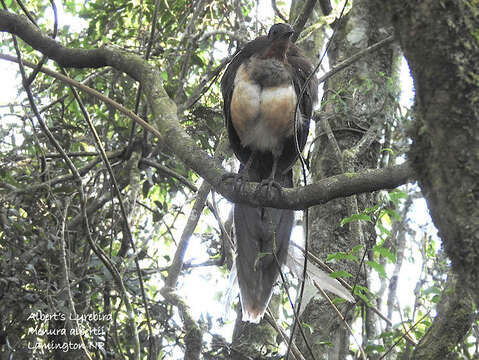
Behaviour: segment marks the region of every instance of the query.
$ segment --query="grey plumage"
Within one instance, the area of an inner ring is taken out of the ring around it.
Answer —
[[[290,236],[294,221],[294,211],[290,210],[261,207],[254,207],[244,204],[234,204],[234,220],[237,245],[237,253],[236,266],[242,307],[243,321],[259,322],[264,313],[271,297],[274,284],[278,276],[281,265],[285,263],[289,244]],[[292,187],[292,175],[291,170],[286,173],[276,177],[276,181],[285,187]],[[250,175],[255,176],[254,169],[250,170]]]

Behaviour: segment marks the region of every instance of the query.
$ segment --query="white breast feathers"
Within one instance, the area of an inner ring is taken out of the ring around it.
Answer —
[[[294,127],[294,115],[297,98],[293,84],[290,82],[272,87],[262,87],[250,78],[248,70],[244,63],[238,69],[234,83],[234,89],[231,102],[230,112],[233,125],[240,139],[243,146],[251,148],[252,150],[269,151],[273,151],[280,146],[284,139],[292,135]],[[301,115],[298,110],[298,119],[301,119]]]

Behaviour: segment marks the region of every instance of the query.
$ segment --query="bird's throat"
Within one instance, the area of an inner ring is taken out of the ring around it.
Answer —
[[[287,38],[283,39],[277,40],[271,43],[271,44],[266,50],[263,56],[261,57],[264,59],[270,58],[274,58],[284,62],[286,59],[286,55],[289,45],[289,38]]]

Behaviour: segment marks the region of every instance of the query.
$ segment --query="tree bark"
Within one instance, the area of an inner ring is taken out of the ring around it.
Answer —
[[[467,285],[459,279],[457,275],[450,274],[437,309],[438,314],[433,323],[414,351],[413,360],[457,359],[457,355],[451,353],[455,346],[463,339],[465,334],[467,333],[474,318],[474,306]]]
[[[255,324],[242,321],[242,317],[241,304],[238,304],[237,316],[234,329],[231,353],[231,360],[242,360],[272,357],[277,352],[278,346],[276,339],[277,334],[275,330],[264,317],[259,324]],[[273,295],[269,305],[269,309],[274,311],[276,318],[279,306],[279,295]]]

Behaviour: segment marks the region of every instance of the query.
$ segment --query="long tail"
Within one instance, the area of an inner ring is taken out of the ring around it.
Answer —
[[[274,284],[279,274],[279,270],[286,260],[291,233],[294,221],[294,210],[254,207],[243,204],[234,204],[234,218],[237,252],[236,263],[242,308],[243,320],[258,323],[263,316],[271,297]],[[292,170],[284,174],[276,174],[275,181],[285,187],[292,187]],[[260,181],[262,177],[255,168],[249,168],[248,174],[251,181]]]

